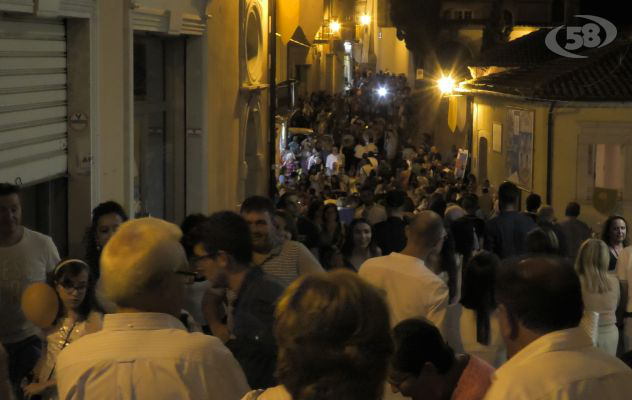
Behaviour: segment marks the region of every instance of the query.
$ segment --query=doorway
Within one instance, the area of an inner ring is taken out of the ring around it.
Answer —
[[[242,199],[262,193],[261,186],[261,182],[263,182],[264,172],[262,163],[263,159],[263,155],[260,148],[262,144],[262,123],[259,103],[255,100],[250,100],[246,107],[245,126],[242,134],[243,148],[243,178]]]
[[[488,179],[487,172],[487,165],[488,141],[486,137],[479,137],[478,154],[478,178],[479,182],[483,182]]]
[[[175,222],[181,221],[185,214],[186,172],[185,163],[186,146],[185,81],[186,39],[179,37],[170,37],[146,33],[135,33],[134,39],[134,199],[136,216],[152,216]]]

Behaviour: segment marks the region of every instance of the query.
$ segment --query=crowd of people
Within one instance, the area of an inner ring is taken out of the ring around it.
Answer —
[[[632,274],[632,246],[628,245],[625,219],[619,215],[607,218],[600,238],[580,218],[580,205],[569,202],[562,222],[536,193],[526,198],[526,211],[520,211],[520,189],[508,181],[496,188],[462,172],[427,142],[411,145],[408,89],[402,78],[380,73],[359,75],[355,88],[340,96],[315,95],[303,103],[295,124],[314,129],[315,134],[292,138],[287,145],[276,198],[253,196],[243,200],[240,210],[188,215],[180,226],[156,218],[129,219],[120,204],[110,201],[97,205],[86,233],[84,259],[61,259],[51,238],[23,226],[19,186],[0,183],[0,398],[290,400],[475,399],[628,399],[632,390],[632,296],[628,296]],[[47,326],[37,326],[22,313],[22,294],[33,282],[46,282],[58,300]]]

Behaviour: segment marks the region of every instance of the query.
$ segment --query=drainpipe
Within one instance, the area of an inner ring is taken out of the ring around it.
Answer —
[[[551,205],[552,201],[553,177],[553,143],[554,121],[554,115],[553,111],[557,101],[552,101],[549,108],[548,115],[547,140],[547,177],[546,200],[547,205]]]
[[[269,178],[268,186],[269,196],[273,197],[276,191],[276,184],[275,173],[270,167],[275,163],[276,157],[276,0],[268,0],[268,57],[269,79],[269,162],[268,166]]]

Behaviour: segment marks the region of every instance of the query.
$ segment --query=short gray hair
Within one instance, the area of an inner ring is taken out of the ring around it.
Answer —
[[[151,218],[142,218],[123,223],[105,246],[100,259],[101,279],[101,284],[105,297],[120,306],[131,306],[136,297],[150,292],[156,284],[162,281],[167,273],[172,272],[186,265],[187,261],[184,250],[180,243],[182,233],[176,225],[159,219]]]

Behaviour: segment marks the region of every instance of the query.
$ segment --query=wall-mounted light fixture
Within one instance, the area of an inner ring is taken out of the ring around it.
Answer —
[[[437,81],[437,85],[439,89],[443,95],[451,94],[454,90],[456,86],[456,83],[454,79],[450,76],[443,76]]]

